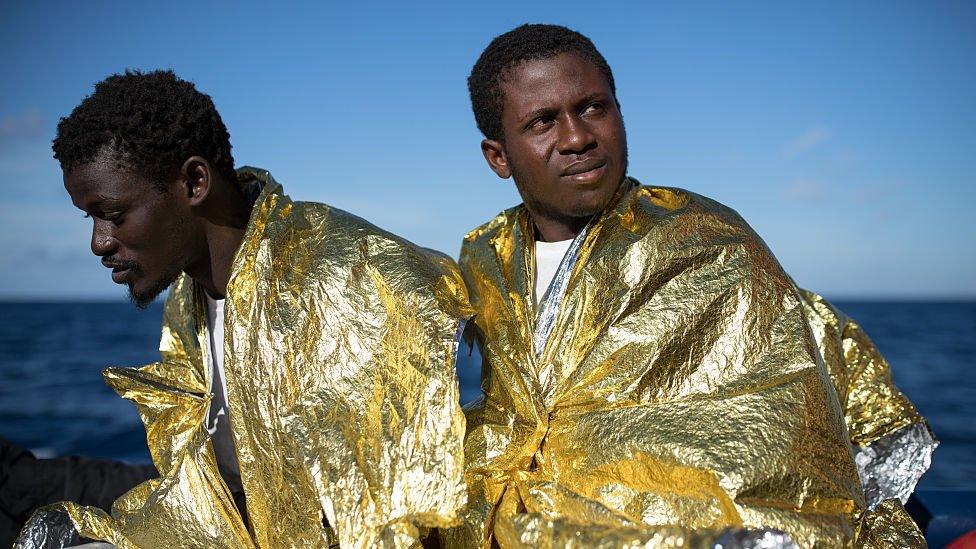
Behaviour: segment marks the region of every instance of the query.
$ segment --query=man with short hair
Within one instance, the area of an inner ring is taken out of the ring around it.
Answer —
[[[864,461],[865,486],[886,467],[870,467],[872,444],[918,438],[919,461],[927,460],[933,442],[924,421],[891,382],[887,366],[861,331],[819,297],[799,291],[755,232],[732,209],[685,190],[645,186],[628,177],[626,135],[611,68],[587,37],[555,25],[524,25],[494,39],[476,62],[468,83],[486,162],[500,178],[512,177],[523,201],[465,236],[459,261],[475,313],[473,323],[483,359],[482,397],[466,409],[465,467],[469,493],[464,525],[442,535],[448,546],[641,547],[647,546],[690,547],[775,546],[916,545],[925,543],[897,497],[907,497],[928,461],[896,473],[906,478],[875,478],[880,488],[866,498],[857,467]]]
[[[463,283],[453,262],[328,205],[292,201],[267,171],[251,168],[234,169],[229,136],[210,98],[170,71],[128,72],[107,78],[59,125],[54,147],[71,201],[93,221],[91,248],[140,307],[168,288],[158,362],[138,369],[108,368],[105,381],[139,408],[158,477],[134,487],[115,502],[111,513],[67,503],[39,510],[20,537],[25,548],[70,542],[75,534],[125,547],[281,547],[405,545],[415,544],[429,528],[452,525],[465,494],[460,469],[463,425],[453,367],[458,329],[470,314]]]

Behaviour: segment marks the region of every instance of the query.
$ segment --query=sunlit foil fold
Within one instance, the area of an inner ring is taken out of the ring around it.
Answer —
[[[74,524],[66,511],[59,508],[47,508],[33,514],[20,533],[19,539],[13,544],[13,549],[42,549],[67,547],[82,543]]]
[[[723,533],[715,543],[715,549],[796,549],[796,545],[788,535],[782,532],[769,530],[763,531],[758,531],[739,529],[732,529]]]
[[[930,467],[932,454],[938,444],[925,423],[916,423],[883,437],[868,446],[855,448],[855,459],[869,508],[874,509],[884,501],[890,499],[899,499],[904,505],[912,493],[920,477]]]
[[[783,532],[799,547],[872,546],[882,540],[896,540],[903,546],[924,546],[920,534],[897,500],[884,501],[875,511],[868,510],[851,450],[921,419],[891,382],[889,371],[861,331],[817,296],[798,290],[761,240],[735,212],[707,198],[677,189],[649,188],[627,178],[607,210],[594,219],[571,267],[546,341],[536,342],[540,319],[533,308],[534,228],[523,206],[510,209],[466,236],[459,261],[476,314],[473,321],[484,361],[482,396],[466,409],[465,476],[470,491],[461,526],[441,532],[441,542],[452,547],[709,547],[729,532],[750,531],[762,536]]]
[[[243,188],[261,188],[241,246],[234,259],[225,305],[224,361],[232,430],[246,498],[246,517],[241,516],[218,470],[204,421],[210,400],[207,332],[202,290],[188,277],[180,277],[166,301],[160,349],[163,360],[138,369],[108,368],[104,378],[122,396],[134,402],[146,426],[147,441],[160,477],[139,485],[115,502],[111,514],[67,503],[39,510],[22,533],[19,548],[61,547],[67,537],[65,515],[78,535],[123,547],[391,547],[414,546],[432,528],[453,526],[466,497],[462,474],[463,419],[453,367],[460,325],[471,315],[463,282],[453,260],[409,243],[354,216],[325,205],[291,201],[266,171],[246,168],[238,173]]]
[[[817,294],[801,290],[806,316],[843,408],[855,459],[869,509],[876,509],[886,499],[897,499],[905,504],[921,477],[929,469],[932,455],[938,444],[928,425],[905,395],[894,385],[889,365],[860,326]]]

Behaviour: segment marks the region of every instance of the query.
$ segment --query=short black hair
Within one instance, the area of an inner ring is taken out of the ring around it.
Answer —
[[[210,97],[196,89],[194,84],[180,78],[171,70],[157,70],[146,72],[127,70],[108,77],[95,85],[94,92],[83,100],[68,116],[60,120],[52,145],[55,157],[65,171],[93,161],[108,146],[121,164],[146,178],[160,189],[170,182],[187,158],[198,155],[210,161],[221,175],[231,182],[236,181],[229,134]]]
[[[563,53],[574,53],[593,63],[605,76],[614,95],[616,94],[613,74],[607,62],[594,45],[590,39],[578,32],[559,25],[541,24],[524,24],[493,39],[477,60],[468,79],[468,88],[477,125],[486,138],[503,142],[503,135],[501,119],[504,102],[501,84],[515,67],[525,61],[551,58]]]

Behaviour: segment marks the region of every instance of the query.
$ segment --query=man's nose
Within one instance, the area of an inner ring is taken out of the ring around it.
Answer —
[[[117,247],[117,243],[115,239],[112,235],[109,227],[110,223],[106,221],[94,218],[91,242],[91,251],[97,256],[103,257],[112,254]]]
[[[559,152],[563,154],[578,154],[590,149],[595,145],[595,136],[590,130],[586,123],[580,118],[575,116],[567,116],[560,129]]]

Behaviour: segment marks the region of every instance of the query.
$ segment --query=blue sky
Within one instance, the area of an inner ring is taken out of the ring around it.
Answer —
[[[294,199],[323,201],[351,211],[416,242],[456,255],[462,234],[519,200],[511,182],[496,178],[484,164],[464,82],[471,66],[490,38],[526,21],[564,24],[591,37],[613,67],[628,132],[631,175],[645,183],[682,187],[714,198],[737,209],[761,235],[799,284],[834,297],[976,298],[973,201],[976,196],[976,4],[962,2],[808,3],[587,3],[579,2],[409,3],[251,4],[245,3],[23,2],[6,6],[0,27],[0,68],[6,79],[0,98],[0,298],[124,298],[89,250],[90,222],[70,205],[49,147],[56,125],[103,77],[127,68],[171,68],[213,97],[231,133],[236,161],[270,169]]]

